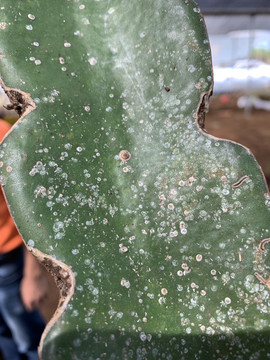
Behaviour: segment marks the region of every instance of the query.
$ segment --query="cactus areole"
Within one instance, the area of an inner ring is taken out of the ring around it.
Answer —
[[[94,359],[270,359],[270,317],[269,313],[270,289],[270,203],[268,191],[261,169],[249,150],[237,144],[207,135],[203,130],[204,114],[212,88],[211,55],[203,18],[194,0],[94,0],[82,1],[74,0],[20,1],[1,0],[0,49],[0,68],[3,85],[13,106],[22,116],[2,143],[0,153],[1,179],[10,208],[18,228],[29,248],[56,278],[61,294],[59,308],[45,331],[40,346],[41,360]]]

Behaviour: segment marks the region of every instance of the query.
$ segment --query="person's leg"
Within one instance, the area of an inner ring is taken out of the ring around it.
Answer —
[[[17,350],[20,355],[20,359],[31,360],[38,360],[37,349],[41,335],[45,326],[44,322],[38,311],[30,312],[26,311],[22,303],[20,295],[20,284],[22,276],[23,262],[22,260],[23,256],[23,251],[19,251],[14,253],[16,256],[9,257],[8,266],[9,277],[13,280],[8,284],[6,283],[7,276],[2,278],[5,283],[1,285],[1,275],[0,278],[0,307],[3,320],[12,335],[13,340],[16,345]],[[2,261],[0,273],[5,273],[4,269],[5,263]],[[14,277],[11,271],[12,267],[18,276]]]
[[[25,310],[21,300],[18,287],[13,284],[6,292],[6,296],[1,301],[1,306],[3,314],[3,317],[11,333],[19,353],[24,355],[27,360],[38,360],[37,351],[37,347],[38,347],[41,335],[44,329],[44,322],[40,315],[38,311],[35,311],[30,313]]]
[[[12,335],[0,313],[0,349],[2,353],[4,360],[10,360],[8,359],[16,360],[20,360],[20,357],[17,350],[17,347],[12,337]]]

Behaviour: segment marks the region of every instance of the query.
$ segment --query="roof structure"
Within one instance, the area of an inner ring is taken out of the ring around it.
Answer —
[[[270,0],[196,0],[199,5],[201,9],[203,14],[207,15],[211,15],[215,14],[219,15],[232,14],[261,14],[270,13]]]

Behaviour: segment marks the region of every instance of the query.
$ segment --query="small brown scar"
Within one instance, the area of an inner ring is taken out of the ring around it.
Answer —
[[[167,93],[168,92],[170,91],[170,87],[167,86],[163,89],[165,89]]]
[[[270,242],[270,238],[269,238],[262,240],[259,245],[259,249],[263,251],[266,251],[265,246],[266,244]]]
[[[242,262],[242,255],[240,251],[238,253],[239,262]]]
[[[232,184],[232,188],[235,188],[240,186],[246,181],[250,179],[249,176],[245,175],[246,176],[241,177],[236,183]]]
[[[262,284],[266,285],[269,290],[270,288],[270,277],[266,280],[257,272],[255,272],[254,275]]]
[[[119,154],[119,158],[122,162],[126,162],[131,158],[131,154],[126,150],[123,150],[122,151],[121,150]]]

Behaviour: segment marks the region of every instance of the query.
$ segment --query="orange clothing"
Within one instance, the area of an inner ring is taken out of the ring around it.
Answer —
[[[1,187],[0,188],[0,253],[6,253],[13,250],[22,244],[22,240],[16,228],[12,218],[10,215]],[[10,125],[6,122],[0,119],[0,142],[9,129],[10,129]]]

